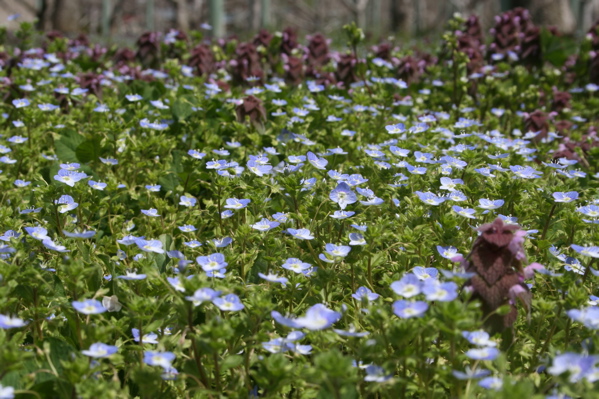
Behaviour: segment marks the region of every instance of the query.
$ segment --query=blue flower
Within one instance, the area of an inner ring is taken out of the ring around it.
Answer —
[[[336,202],[340,207],[341,209],[345,209],[348,204],[354,204],[357,200],[357,196],[347,183],[342,182],[337,185],[337,187],[330,192],[329,197],[332,201]]]
[[[308,240],[314,239],[314,236],[312,236],[310,231],[309,230],[304,228],[302,229],[298,229],[288,228],[286,232],[294,237],[294,238]]]
[[[574,244],[571,244],[571,248],[578,253],[582,255],[591,257],[595,258],[599,258],[599,246],[595,246],[585,247]]]
[[[181,196],[180,199],[179,205],[185,206],[188,207],[192,207],[196,205],[197,201],[194,197]]]
[[[224,205],[224,208],[233,209],[241,209],[246,207],[251,201],[250,199],[240,199],[242,200],[235,198],[229,198],[227,199],[226,200],[226,205]]]
[[[74,187],[75,183],[89,176],[82,172],[71,171],[63,169],[60,169],[57,175],[54,176],[54,179],[65,184],[69,185],[70,187]]]
[[[42,240],[42,243],[46,248],[60,252],[71,252],[68,250],[66,250],[66,247],[56,243],[52,241],[52,239],[48,237],[47,237]]]
[[[404,300],[400,300],[393,303],[393,310],[394,314],[401,318],[422,317],[428,308],[428,303],[421,301],[412,302]]]
[[[142,343],[146,343],[155,344],[159,343],[157,342],[158,335],[154,333],[147,333],[143,335],[142,339]],[[132,329],[132,333],[135,342],[139,342],[140,340],[140,336],[139,329],[135,328]]]
[[[215,253],[208,256],[200,256],[196,258],[197,263],[201,266],[204,271],[211,271],[220,269],[225,267],[229,264],[225,260],[224,254],[220,253]]]
[[[356,213],[352,211],[335,211],[330,217],[337,219],[345,219],[354,215]]]
[[[55,204],[59,205],[58,208],[59,213],[65,213],[77,208],[79,204],[76,202],[74,200],[70,195],[62,195],[59,199],[54,201]]]
[[[171,352],[146,351],[144,352],[144,363],[145,363],[151,366],[160,366],[164,368],[162,369],[168,370],[172,368],[172,363],[175,359],[175,354]]]
[[[13,387],[9,386],[2,386],[2,384],[0,384],[0,399],[14,399],[15,395],[15,390]],[[17,14],[12,14],[15,15],[19,15]]]
[[[529,179],[540,178],[542,173],[536,170],[529,166],[523,167],[525,166],[517,165],[512,165],[508,168],[515,174],[514,178],[520,178]]]
[[[380,295],[372,292],[369,288],[362,286],[361,285],[352,296],[356,300],[360,301],[364,298],[368,300],[369,301],[373,301],[377,299]]]
[[[481,378],[486,376],[492,373],[488,370],[484,370],[476,369],[476,368],[473,370],[466,366],[465,372],[458,371],[456,370],[452,370],[452,374],[457,378],[461,380],[465,380]]]
[[[583,324],[587,327],[595,330],[599,330],[599,307],[595,306],[592,306],[581,309],[574,309],[567,311],[567,314],[570,318]]]
[[[436,248],[438,252],[443,258],[450,259],[456,256],[461,255],[455,247],[451,246],[444,247],[440,246],[437,246]]]
[[[148,191],[153,192],[159,192],[161,188],[161,185],[155,184],[153,185],[146,185],[145,187]]]
[[[274,274],[270,273],[266,275],[262,273],[258,273],[258,276],[263,279],[269,281],[269,282],[280,283],[285,287],[288,282],[288,279],[284,277],[278,276]]]
[[[199,150],[189,150],[187,154],[196,159],[201,159],[207,154],[197,151]]]
[[[555,192],[552,194],[556,202],[568,203],[578,199],[579,195],[578,192],[574,191],[569,191],[571,192]]]
[[[486,377],[478,382],[478,385],[484,388],[488,389],[492,389],[497,391],[501,389],[503,385],[503,381],[499,378],[495,377]]]
[[[72,233],[65,230],[63,230],[63,234],[68,237],[71,238],[80,238],[85,239],[93,237],[96,233],[96,232],[91,230],[87,231],[79,232],[72,232]]]
[[[490,337],[488,333],[484,331],[472,331],[474,332],[463,331],[462,336],[467,339],[470,343],[478,346],[489,347],[494,347],[498,344],[495,342],[490,340]]]
[[[576,209],[577,212],[581,213],[586,216],[588,216],[594,218],[598,218],[599,216],[599,206],[595,205],[586,205],[588,206],[583,206]]]
[[[389,380],[393,376],[387,373],[383,368],[375,365],[370,365],[366,367],[366,375],[364,380],[370,382],[383,382]]]
[[[23,99],[16,99],[12,101],[12,103],[15,107],[16,108],[21,108],[26,107],[30,105],[30,101],[27,99],[25,98],[21,98]]]
[[[229,294],[224,297],[220,297],[212,299],[212,303],[216,306],[222,311],[240,311],[245,307],[237,295],[233,294]]]
[[[72,301],[72,305],[78,312],[89,315],[92,314],[98,314],[106,312],[107,310],[102,304],[102,303],[97,300],[93,299],[88,299],[81,301]]]
[[[577,382],[596,372],[595,364],[599,361],[599,356],[593,355],[590,356],[567,352],[557,356],[553,360],[552,366],[547,369],[547,372],[552,375],[560,375],[566,372],[569,372],[569,381],[573,383]]]
[[[97,190],[101,190],[100,191],[104,190],[105,187],[106,189],[107,184],[102,182],[98,182],[91,180],[89,180],[88,183],[89,186]]]
[[[421,280],[414,274],[409,273],[404,275],[401,280],[393,282],[390,286],[393,291],[398,295],[408,298],[412,297],[416,295],[420,294],[422,286]]]
[[[37,226],[39,227],[26,227],[24,228],[27,233],[34,238],[40,240],[44,240],[44,239],[48,238],[47,232],[48,233],[47,229]]]
[[[498,357],[500,352],[498,349],[491,347],[484,347],[482,348],[471,349],[466,352],[466,356],[472,359],[477,360],[493,360]]]
[[[146,278],[147,277],[146,274],[137,274],[137,272],[136,271],[130,272],[132,271],[126,271],[126,275],[117,276],[117,278],[125,280],[142,280]]]
[[[252,228],[263,232],[268,231],[279,226],[280,224],[279,222],[275,221],[271,221],[265,218],[258,222],[250,226],[252,227]]]
[[[115,346],[107,345],[103,343],[93,343],[88,350],[82,350],[81,352],[85,355],[91,357],[98,358],[102,358],[107,357],[117,352],[118,348]]]
[[[327,159],[317,157],[314,153],[310,152],[307,153],[307,158],[310,163],[316,168],[319,169],[326,170],[326,166],[328,163]]]
[[[135,238],[134,241],[137,246],[142,250],[148,252],[153,252],[161,254],[165,252],[162,247],[162,242],[158,240],[146,240],[142,238]]]
[[[185,245],[191,248],[196,248],[202,246],[202,245],[199,241],[195,240],[191,240],[193,241],[185,242],[184,241],[184,245]]]
[[[55,105],[47,103],[43,103],[45,104],[38,104],[38,108],[43,111],[52,111],[58,109],[59,107]]]
[[[424,281],[430,279],[437,279],[438,277],[439,271],[435,268],[433,267],[425,268],[421,266],[416,266],[412,271],[412,272],[419,280]]]
[[[430,192],[424,192],[416,191],[416,194],[419,196],[420,200],[427,204],[432,205],[439,205],[447,199],[441,196],[438,196]]]
[[[218,297],[221,293],[221,291],[216,291],[210,288],[200,288],[194,292],[193,296],[187,296],[186,299],[194,304],[194,306],[198,306],[204,302],[209,302]]]
[[[329,327],[341,318],[341,314],[328,308],[322,304],[316,304],[309,308],[306,312],[305,316],[297,318],[294,322],[299,326],[311,330],[321,330]]]
[[[5,315],[0,314],[0,328],[4,329],[19,328],[24,326],[28,324],[23,320],[17,317],[12,317]]]
[[[349,237],[350,241],[349,244],[351,246],[366,245],[367,243],[363,235],[359,233],[349,233]]]
[[[224,238],[216,239],[216,238],[211,240],[210,242],[217,248],[223,248],[231,244],[233,240],[231,237],[222,237]]]
[[[463,208],[459,206],[455,205],[451,207],[453,211],[464,217],[472,219],[477,219],[474,215],[476,211],[474,209],[468,208]]]
[[[153,208],[152,208],[148,210],[144,210],[142,209],[141,211],[144,215],[152,217],[158,217],[160,216],[158,213],[157,209]]]
[[[331,256],[334,257],[346,257],[349,253],[351,251],[351,247],[349,246],[337,245],[331,243],[327,243],[325,246],[326,253]]]
[[[480,205],[478,207],[483,209],[492,210],[496,209],[500,207],[504,204],[504,200],[500,199],[499,200],[479,199],[479,203]]]
[[[267,174],[270,174],[272,170],[272,166],[267,164],[259,163],[255,160],[249,160],[246,165],[250,171],[257,175],[258,176],[263,176]]]
[[[441,283],[435,279],[427,279],[424,283],[422,290],[422,292],[426,295],[426,299],[430,301],[440,301],[445,302],[454,300],[458,296],[457,292],[458,288],[457,284],[453,282],[449,282]]]
[[[288,258],[282,266],[285,269],[290,270],[296,273],[300,274],[300,273],[304,274],[312,269],[312,265],[304,262],[296,258]]]

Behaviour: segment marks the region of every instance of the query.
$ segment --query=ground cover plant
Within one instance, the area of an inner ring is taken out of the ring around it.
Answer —
[[[483,34],[476,17],[452,19],[443,38],[423,51],[386,42],[367,50],[360,29],[347,25],[348,50],[331,51],[325,36],[312,35],[303,46],[294,30],[273,34],[263,30],[250,42],[204,40],[201,33],[143,34],[134,50],[91,44],[84,36],[71,41],[54,32],[40,40],[25,22],[14,36],[3,35],[0,57],[1,129],[0,398],[238,398],[432,398],[463,397],[532,398],[599,397],[598,296],[599,221],[597,111],[599,33],[594,28],[580,44],[533,25],[524,9],[502,14],[490,34]]]

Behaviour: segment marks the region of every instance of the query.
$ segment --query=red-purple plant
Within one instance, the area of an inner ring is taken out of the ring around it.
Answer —
[[[337,62],[336,80],[344,83],[348,85],[358,80],[356,72],[356,66],[358,61],[354,55],[348,53],[346,54],[341,54]]]
[[[256,77],[262,80],[264,73],[260,61],[260,57],[255,46],[251,43],[241,43],[237,46],[236,53],[236,59],[231,61],[232,70],[232,74],[235,81],[240,84],[247,83],[247,77]]]
[[[303,79],[304,75],[304,66],[303,62],[300,58],[289,56],[283,55],[284,62],[285,78],[286,82],[293,85],[297,85],[301,83]]]
[[[524,122],[524,127],[526,132],[540,132],[532,140],[537,142],[541,140],[547,136],[549,128],[548,119],[547,115],[544,111],[536,110],[527,116]]]
[[[281,52],[290,56],[294,48],[298,47],[297,34],[296,30],[288,26],[283,32],[281,46]]]
[[[191,55],[188,61],[188,65],[194,69],[194,73],[198,76],[205,76],[215,71],[214,57],[212,52],[209,46],[205,44],[200,44],[191,51]]]
[[[322,34],[318,33],[309,38],[309,43],[307,47],[308,51],[307,60],[309,66],[315,69],[319,69],[320,68],[328,63],[330,58],[329,55],[328,41]]]
[[[481,233],[474,243],[471,252],[465,259],[460,256],[453,259],[461,261],[466,272],[476,274],[466,282],[465,287],[472,289],[472,300],[481,300],[486,327],[493,332],[498,332],[512,326],[517,317],[516,301],[520,300],[529,312],[532,296],[523,279],[532,277],[534,270],[544,268],[536,262],[524,268],[523,264],[526,260],[523,244],[526,231],[522,230],[519,225],[506,224],[498,217],[494,222],[482,225],[477,230]],[[497,309],[507,304],[510,308],[508,314],[501,315],[496,313]]]
[[[254,96],[250,95],[244,99],[242,104],[238,105],[236,108],[236,114],[239,122],[244,122],[248,117],[251,123],[261,122],[266,119],[266,111],[262,103],[262,101]]]
[[[139,60],[144,66],[154,66],[158,62],[159,52],[159,32],[146,32],[140,36],[136,43],[138,47],[136,54],[136,56]]]

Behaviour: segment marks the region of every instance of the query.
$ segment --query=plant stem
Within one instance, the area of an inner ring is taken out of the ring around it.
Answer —
[[[540,239],[543,240],[544,240],[552,217],[556,208],[557,204],[555,203],[554,203],[549,213],[548,217],[544,226],[542,234]]]

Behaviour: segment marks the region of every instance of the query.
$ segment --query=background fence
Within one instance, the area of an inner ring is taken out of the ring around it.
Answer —
[[[490,28],[493,23],[493,16],[512,7],[523,6],[530,9],[536,24],[556,26],[561,32],[582,35],[599,16],[599,0],[0,0],[0,23],[14,29],[21,20],[38,21],[38,28],[42,30],[59,30],[69,34],[86,33],[92,36],[101,36],[109,40],[133,40],[146,30],[164,31],[172,28],[181,30],[200,29],[205,22],[212,26],[211,34],[218,37],[234,34],[243,37],[253,34],[261,27],[280,29],[289,26],[299,29],[300,34],[319,32],[334,36],[342,25],[353,20],[374,40],[393,34],[419,37],[442,30],[445,21],[455,12],[466,14],[476,13],[481,19],[484,28]],[[9,16],[20,13],[20,18],[12,22]]]

